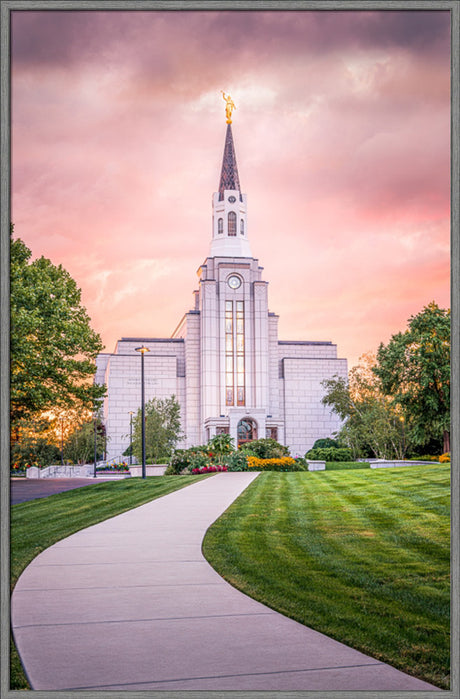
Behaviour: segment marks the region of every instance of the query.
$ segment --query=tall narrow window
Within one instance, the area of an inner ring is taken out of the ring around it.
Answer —
[[[233,350],[233,301],[226,301],[225,310],[225,367],[226,389],[226,405],[229,406],[234,405],[234,385],[233,362],[234,353]]]
[[[219,218],[218,221],[218,234],[222,234],[223,232],[223,218]]]
[[[244,221],[242,218],[240,221],[240,234],[243,235],[244,235]]]
[[[225,310],[225,379],[226,401],[227,406],[232,405],[245,406],[245,353],[244,330],[244,301],[236,301],[235,304],[231,301],[226,301]]]
[[[237,406],[245,406],[245,362],[244,339],[244,301],[236,301],[236,363],[237,393]]]
[[[237,221],[237,217],[235,212],[231,211],[228,214],[228,236],[236,236]]]

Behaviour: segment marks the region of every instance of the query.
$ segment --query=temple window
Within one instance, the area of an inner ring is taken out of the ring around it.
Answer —
[[[234,405],[234,385],[233,362],[233,358],[234,354],[233,349],[233,302],[227,301],[225,305],[225,335],[226,357],[225,361],[226,404],[228,406]]]
[[[232,211],[231,210],[228,214],[228,236],[236,236],[237,220],[236,213]]]

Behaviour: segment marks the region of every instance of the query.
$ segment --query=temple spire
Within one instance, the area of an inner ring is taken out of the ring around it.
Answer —
[[[223,159],[218,192],[213,194],[213,232],[210,255],[218,257],[251,258],[252,256],[248,238],[247,223],[247,196],[241,192],[231,125],[231,111],[229,115],[227,101],[227,126]]]
[[[224,151],[219,187],[219,199],[221,202],[224,198],[224,190],[238,190],[241,199],[241,189],[239,180],[237,164],[232,132],[231,125],[229,122],[227,127]]]

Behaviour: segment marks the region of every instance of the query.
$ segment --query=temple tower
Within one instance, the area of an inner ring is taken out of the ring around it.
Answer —
[[[273,391],[272,401],[269,394],[269,322],[277,324],[276,316],[268,317],[267,282],[262,280],[262,269],[252,254],[248,237],[247,216],[247,197],[241,190],[231,123],[227,113],[227,129],[218,191],[213,194],[212,235],[209,256],[198,271],[200,282],[199,295],[201,362],[201,419],[204,441],[218,432],[229,432],[237,444],[249,438],[265,437],[270,406],[278,403],[277,389]],[[275,378],[273,386],[278,386]]]

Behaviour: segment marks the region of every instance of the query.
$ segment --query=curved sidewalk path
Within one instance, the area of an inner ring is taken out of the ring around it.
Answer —
[[[268,691],[311,690],[432,690],[438,688],[411,677],[281,615],[232,588],[212,569],[201,554],[201,544],[206,530],[258,474],[228,473],[211,477],[70,536],[41,553],[22,574],[12,596],[12,622],[17,646],[33,690],[257,690]]]

